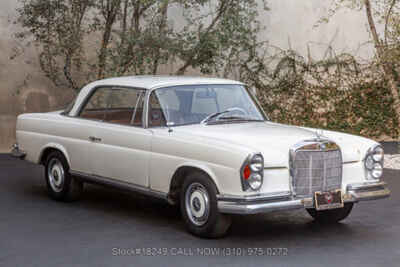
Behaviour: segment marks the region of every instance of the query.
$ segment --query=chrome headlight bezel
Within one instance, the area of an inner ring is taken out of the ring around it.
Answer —
[[[242,166],[240,170],[240,174],[242,187],[243,191],[259,191],[262,187],[264,176],[264,159],[261,153],[252,153],[247,157]]]
[[[384,160],[384,151],[381,145],[375,145],[368,150],[366,155],[364,159],[364,165],[366,172],[366,179],[371,180],[380,180],[383,174]]]

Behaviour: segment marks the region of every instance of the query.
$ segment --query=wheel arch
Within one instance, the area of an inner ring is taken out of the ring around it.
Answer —
[[[62,145],[54,143],[50,143],[44,146],[43,146],[39,155],[38,163],[42,165],[44,165],[48,155],[53,151],[58,151],[62,153],[66,159],[68,163],[69,166],[71,166],[70,161],[69,155],[68,155],[67,151]]]
[[[213,171],[205,166],[203,166],[196,164],[187,163],[182,165],[178,166],[173,175],[171,179],[169,188],[168,197],[169,203],[176,204],[179,198],[179,194],[183,184],[185,177],[190,173],[195,172],[199,172],[205,174],[210,180],[214,185],[219,195],[219,189],[217,180],[215,175]]]

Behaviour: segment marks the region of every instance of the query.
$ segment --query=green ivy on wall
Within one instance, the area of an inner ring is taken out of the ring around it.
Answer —
[[[316,62],[309,62],[292,51],[284,51],[277,62],[273,71],[265,71],[263,78],[266,81],[262,83],[258,82],[253,85],[258,89],[259,97],[264,108],[272,120],[278,122],[346,132],[376,139],[393,139],[398,138],[400,130],[399,125],[399,118],[397,118],[393,109],[393,100],[387,83],[380,75],[377,67],[373,62],[362,64],[358,62],[351,56],[346,54]]]

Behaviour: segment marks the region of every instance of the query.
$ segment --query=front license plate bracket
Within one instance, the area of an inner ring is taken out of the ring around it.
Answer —
[[[336,191],[319,192],[315,192],[314,198],[315,202],[315,206],[316,210],[326,210],[330,209],[343,208],[344,206],[343,200],[342,197],[341,190],[334,190]]]

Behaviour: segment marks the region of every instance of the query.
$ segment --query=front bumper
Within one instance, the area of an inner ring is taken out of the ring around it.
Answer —
[[[23,159],[26,157],[26,152],[25,152],[19,148],[19,145],[17,143],[12,146],[11,155],[16,158]]]
[[[288,191],[286,192],[281,192],[245,197],[241,197],[221,195],[218,196],[218,208],[221,213],[236,214],[255,214],[278,210],[286,210],[304,208],[314,208],[314,202],[312,198],[297,199],[293,197],[292,193]],[[389,197],[390,195],[390,191],[385,182],[375,182],[371,183],[350,184],[347,187],[346,193],[342,196],[345,203],[379,199]]]

